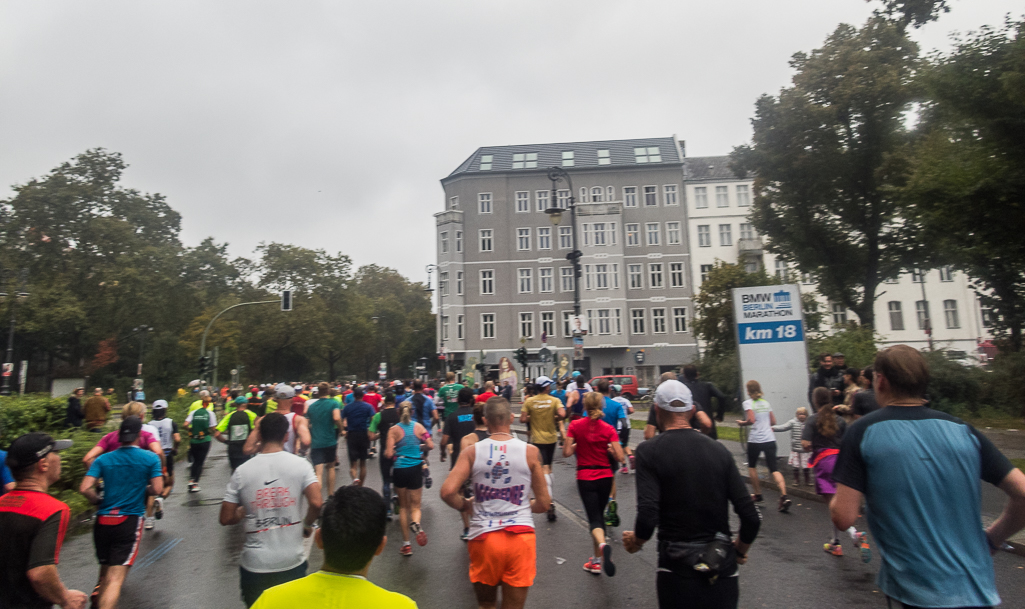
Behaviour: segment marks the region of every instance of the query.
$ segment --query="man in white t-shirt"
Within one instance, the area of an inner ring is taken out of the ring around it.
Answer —
[[[312,526],[318,517],[322,503],[320,484],[310,462],[283,450],[290,423],[281,413],[269,413],[260,419],[261,452],[236,469],[227,487],[220,514],[220,523],[226,526],[245,521],[246,541],[240,559],[240,585],[246,607],[253,605],[265,589],[306,576],[307,563],[304,554],[303,539],[312,533]]]

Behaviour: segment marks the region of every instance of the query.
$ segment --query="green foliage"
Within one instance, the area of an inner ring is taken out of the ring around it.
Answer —
[[[694,325],[696,336],[706,343],[705,353],[710,357],[718,358],[735,352],[736,346],[732,294],[732,289],[774,284],[779,282],[762,270],[748,274],[740,264],[731,264],[718,260],[708,273],[695,300],[696,304],[696,317]]]
[[[877,13],[895,21],[903,28],[910,26],[917,28],[937,19],[941,13],[947,13],[950,9],[946,0],[882,0],[883,7]],[[874,0],[865,0],[871,2]]]
[[[767,249],[786,261],[795,263],[801,272],[816,273],[820,293],[854,311],[864,325],[873,326],[876,289],[880,282],[912,264],[918,248],[902,217],[892,190],[902,185],[906,174],[909,136],[904,127],[904,115],[917,95],[913,80],[918,64],[918,47],[896,23],[877,15],[860,29],[841,24],[819,50],[794,54],[791,64],[796,71],[792,86],[782,90],[778,96],[764,95],[756,102],[753,143],[733,150],[733,166],[738,175],[754,174],[757,195],[751,217],[757,230],[768,237]]]
[[[878,349],[876,342],[878,338],[872,328],[851,324],[846,327],[830,334],[822,334],[809,336],[807,346],[811,370],[818,369],[818,354],[842,352],[846,357],[846,367],[864,368],[871,365]]]
[[[53,399],[46,395],[34,394],[28,394],[23,397],[15,396],[0,397],[0,447],[7,448],[14,439],[26,433],[41,431],[52,434],[56,431],[61,429],[65,415],[66,400]]]
[[[968,367],[950,360],[940,351],[924,351],[923,354],[928,362],[931,376],[929,394],[933,407],[948,412],[953,412],[958,409],[965,409],[971,412],[977,412],[983,397],[983,389],[988,373],[977,367]]]
[[[716,357],[707,355],[700,360],[695,362],[699,369],[702,380],[710,382],[720,389],[726,396],[735,398],[741,395],[742,388],[740,370],[739,357],[736,351]],[[737,399],[734,404],[728,405],[732,409],[738,409],[741,402]]]

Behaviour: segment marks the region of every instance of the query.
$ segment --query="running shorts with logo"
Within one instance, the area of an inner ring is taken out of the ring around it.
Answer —
[[[139,516],[99,515],[97,518],[93,533],[97,559],[101,566],[131,566],[138,554],[139,547],[143,534],[144,518]]]
[[[493,531],[477,537],[467,542],[470,561],[469,574],[471,583],[478,583],[489,586],[504,584],[515,587],[530,587],[533,583],[536,573],[536,536],[533,529],[523,526],[524,532],[515,532],[518,527]]]

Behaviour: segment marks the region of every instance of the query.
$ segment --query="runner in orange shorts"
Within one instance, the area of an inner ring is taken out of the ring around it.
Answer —
[[[479,608],[497,607],[498,589],[502,588],[502,609],[518,609],[523,607],[536,573],[536,543],[532,513],[546,513],[551,503],[545,480],[539,449],[516,438],[510,433],[511,415],[509,403],[503,398],[498,397],[487,400],[483,414],[491,436],[463,449],[441,490],[442,499],[454,509],[471,512],[468,549],[470,560],[469,577],[474,586]],[[467,479],[472,483],[473,497],[468,499],[459,491]]]

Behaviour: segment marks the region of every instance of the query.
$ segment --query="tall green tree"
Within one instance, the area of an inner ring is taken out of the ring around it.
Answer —
[[[794,55],[790,65],[796,70],[792,85],[776,96],[766,95],[757,100],[752,144],[734,149],[733,166],[739,175],[754,173],[757,193],[751,218],[758,231],[768,237],[768,249],[804,272],[816,273],[821,294],[850,308],[864,325],[873,326],[877,285],[915,263],[917,249],[893,192],[905,183],[910,136],[905,128],[905,115],[916,95],[914,80],[919,64],[917,45],[905,35],[900,25],[876,15],[860,29],[841,24],[819,50]]]
[[[907,215],[923,226],[922,239],[936,264],[953,264],[972,278],[983,302],[997,313],[994,331],[1006,338],[1005,347],[1013,351],[1022,351],[1025,314],[1025,173],[1025,21],[1007,23],[1003,28],[986,28],[960,40],[950,54],[933,56],[921,79],[927,99],[923,106],[911,178],[903,192],[908,202]]]
[[[779,282],[775,278],[771,277],[762,270],[752,273],[745,271],[742,265],[717,261],[707,274],[695,299],[696,307],[695,332],[698,338],[706,343],[705,357],[716,358],[732,354],[736,351],[735,319],[733,306],[732,289],[737,288],[771,285]]]

